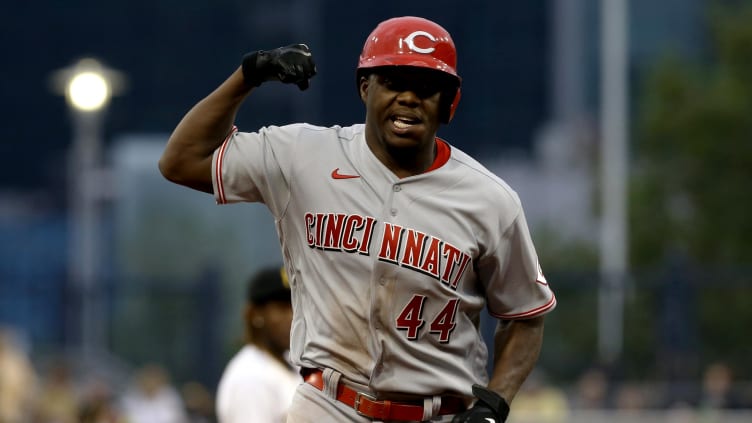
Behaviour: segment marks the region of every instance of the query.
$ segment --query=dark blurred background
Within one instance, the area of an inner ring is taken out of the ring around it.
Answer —
[[[3,157],[17,157],[1,169],[0,182],[5,186],[34,189],[62,183],[60,160],[68,146],[71,131],[63,99],[52,96],[47,81],[52,71],[69,65],[77,58],[90,55],[127,74],[129,89],[111,105],[107,127],[107,141],[121,133],[169,131],[190,105],[221,82],[238,64],[243,52],[297,42],[307,42],[316,52],[319,71],[315,103],[293,110],[288,92],[272,104],[242,116],[247,125],[289,122],[292,118],[323,124],[361,121],[363,110],[356,95],[353,72],[365,37],[379,21],[396,15],[417,14],[440,21],[453,35],[460,48],[460,70],[464,79],[463,92],[478,115],[467,112],[456,126],[446,128],[468,149],[513,147],[526,148],[531,135],[546,110],[546,83],[548,76],[548,13],[543,0],[530,1],[520,6],[496,5],[492,2],[472,1],[462,5],[448,1],[421,2],[253,1],[122,1],[75,1],[9,4],[1,19],[6,64],[3,68],[2,89],[6,101],[2,139],[27,139],[33,130],[37,154],[13,154],[21,143],[3,143]],[[465,135],[471,126],[481,133],[473,137]]]
[[[361,123],[364,111],[355,91],[354,70],[363,40],[378,22],[393,16],[416,15],[433,19],[449,30],[458,48],[463,97],[454,120],[439,135],[482,161],[520,193],[548,280],[557,294],[560,306],[550,315],[542,358],[525,394],[534,399],[544,386],[566,399],[565,409],[584,408],[586,385],[595,373],[602,378],[600,408],[671,409],[752,408],[751,281],[752,233],[752,2],[725,0],[607,1],[587,0],[353,2],[341,0],[46,1],[5,3],[0,19],[2,119],[0,144],[0,325],[43,382],[61,362],[80,386],[99,380],[115,395],[146,365],[160,365],[184,395],[199,390],[211,398],[225,363],[241,342],[240,306],[245,279],[256,269],[281,259],[271,219],[261,205],[215,206],[212,198],[163,181],[155,164],[170,133],[184,113],[236,69],[244,52],[305,41],[313,50],[319,71],[308,91],[281,85],[265,85],[242,107],[237,124],[241,130],[300,121],[325,125]],[[619,30],[604,23],[604,6],[625,5],[626,45],[623,86],[625,148],[618,160],[626,165],[623,215],[616,225],[625,233],[619,245],[605,245],[601,234],[608,229],[611,188],[603,170],[619,166],[604,160],[607,94],[608,31]],[[73,112],[55,79],[83,58],[95,58],[123,80],[94,124]],[[718,401],[709,399],[705,380],[718,368],[728,387]],[[83,169],[76,142],[89,136],[97,152],[92,168]],[[81,252],[82,238],[94,249]]]

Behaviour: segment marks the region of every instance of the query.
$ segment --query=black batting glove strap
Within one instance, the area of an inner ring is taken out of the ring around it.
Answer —
[[[250,87],[257,87],[267,81],[280,81],[284,83],[294,83],[302,90],[309,88],[309,81],[316,73],[316,67],[310,49],[304,44],[293,44],[288,46],[266,51],[261,50],[249,53],[244,56],[242,62],[242,71],[246,85]]]
[[[476,403],[469,409],[462,413],[458,414],[453,418],[452,423],[504,423],[508,417],[509,411],[509,406],[505,399],[494,392],[478,384],[474,384],[472,387],[473,394],[477,399]]]

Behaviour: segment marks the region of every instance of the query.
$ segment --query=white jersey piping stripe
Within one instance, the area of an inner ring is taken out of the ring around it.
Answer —
[[[219,204],[226,204],[226,199],[224,193],[224,188],[222,178],[222,170],[223,160],[227,145],[230,139],[233,135],[238,130],[237,126],[233,126],[230,132],[223,142],[217,155],[217,161],[215,167],[215,178],[217,182],[217,187],[218,191],[217,195]]]
[[[215,167],[215,177],[217,188],[217,195],[219,204],[225,204],[221,172],[222,161],[227,141],[226,139],[221,146],[217,156]]]
[[[552,298],[545,304],[541,306],[525,312],[513,314],[496,314],[489,311],[491,315],[497,318],[508,319],[515,319],[535,317],[544,313],[552,309],[556,304],[556,299],[552,292]]]

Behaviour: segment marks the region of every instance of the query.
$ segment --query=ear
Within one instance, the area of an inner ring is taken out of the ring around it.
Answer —
[[[369,76],[361,76],[358,82],[359,92],[362,101],[365,103],[368,95],[369,80]]]

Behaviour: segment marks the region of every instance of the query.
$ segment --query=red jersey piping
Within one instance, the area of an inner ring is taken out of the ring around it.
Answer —
[[[451,154],[451,150],[449,146],[446,142],[441,139],[437,137],[436,139],[437,151],[434,161],[430,167],[425,172],[429,172],[439,168],[445,164],[449,159]]]
[[[220,147],[217,156],[215,168],[215,179],[217,183],[217,202],[220,204],[226,204],[226,201],[222,177],[222,168],[224,157],[224,155],[230,139],[233,135],[238,130],[237,126],[233,126],[231,130]]]

